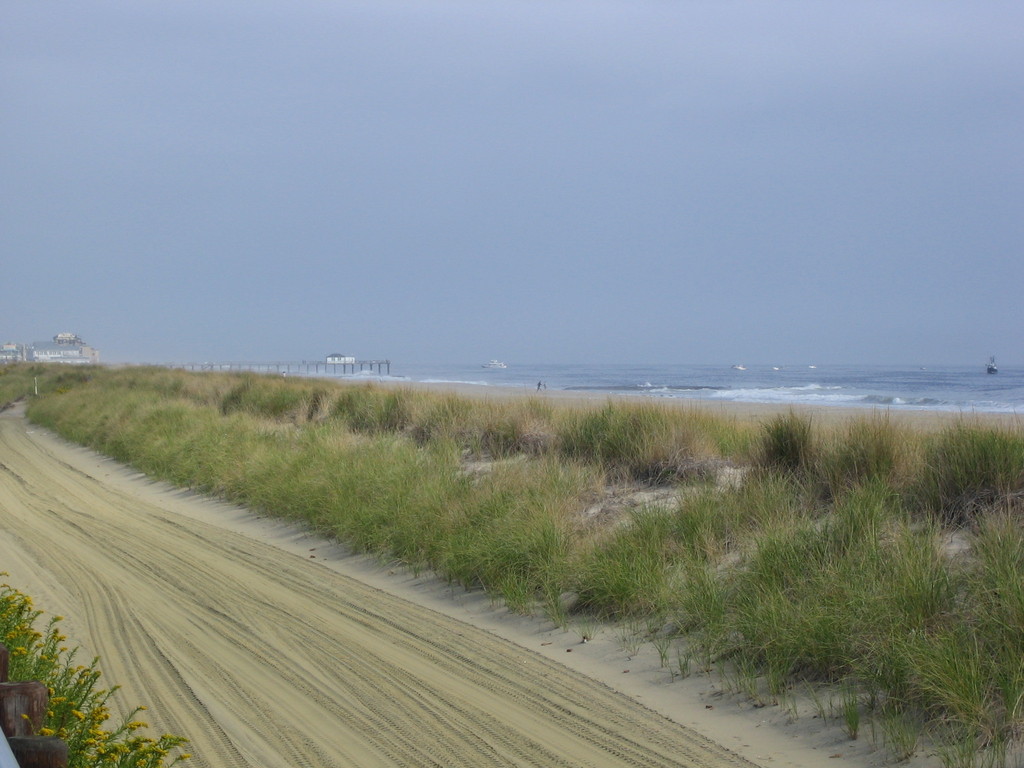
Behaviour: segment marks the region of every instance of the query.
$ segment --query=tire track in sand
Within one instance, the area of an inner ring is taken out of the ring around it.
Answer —
[[[468,766],[607,766],[721,768],[753,765],[721,746],[590,679],[505,640],[342,575],[296,555],[176,511],[144,480],[107,482],[91,453],[64,444],[9,411],[0,416],[0,570],[17,563],[22,584],[53,612],[65,615],[64,627],[87,653],[99,655],[107,682],[121,685],[116,701],[123,707],[144,701],[153,730],[189,736],[194,767],[217,768]]]

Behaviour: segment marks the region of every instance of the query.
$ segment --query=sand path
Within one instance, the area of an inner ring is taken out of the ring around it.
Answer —
[[[0,415],[0,569],[50,613],[63,614],[62,628],[85,653],[100,655],[105,681],[120,684],[122,705],[149,704],[146,716],[155,729],[189,736],[194,766],[282,768],[286,766],[679,766],[716,768],[753,765],[737,754],[597,681],[519,645],[325,567],[319,556],[282,548],[216,518],[242,513],[159,485],[28,424],[15,410]]]

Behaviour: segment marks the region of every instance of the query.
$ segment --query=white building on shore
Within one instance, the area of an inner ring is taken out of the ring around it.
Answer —
[[[28,347],[27,354],[27,359],[34,362],[47,363],[74,364],[99,364],[99,351],[88,345],[76,334],[68,333],[58,333],[51,342],[35,342]]]
[[[5,363],[22,362],[27,360],[27,350],[26,345],[12,342],[8,342],[0,345],[0,364]]]

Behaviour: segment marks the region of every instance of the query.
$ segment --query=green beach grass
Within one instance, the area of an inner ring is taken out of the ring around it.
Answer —
[[[1024,429],[961,418],[940,429],[920,430],[875,413],[820,424],[801,411],[767,416],[760,423],[683,407],[648,403],[559,401],[529,396],[485,400],[417,388],[147,368],[60,370],[42,366],[10,366],[0,371],[0,402],[31,393],[28,418],[151,475],[305,524],[354,548],[472,589],[481,587],[516,611],[543,613],[562,626],[593,627],[596,621],[637,628],[632,642],[652,642],[672,675],[712,669],[733,688],[760,703],[784,703],[798,691],[827,685],[839,702],[836,716],[852,739],[870,732],[897,758],[909,756],[927,740],[947,766],[1001,765],[1020,747],[1024,710]]]

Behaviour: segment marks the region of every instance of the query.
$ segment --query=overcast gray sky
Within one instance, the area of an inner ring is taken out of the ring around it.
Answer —
[[[1024,3],[996,1],[466,0],[104,0],[77,2],[6,1],[0,16],[0,247],[3,259],[0,341],[34,341],[76,331],[112,362],[315,359],[331,352],[411,362],[476,362],[494,357],[525,362],[729,363],[734,362],[977,363],[994,352],[1005,365],[1024,361]]]

